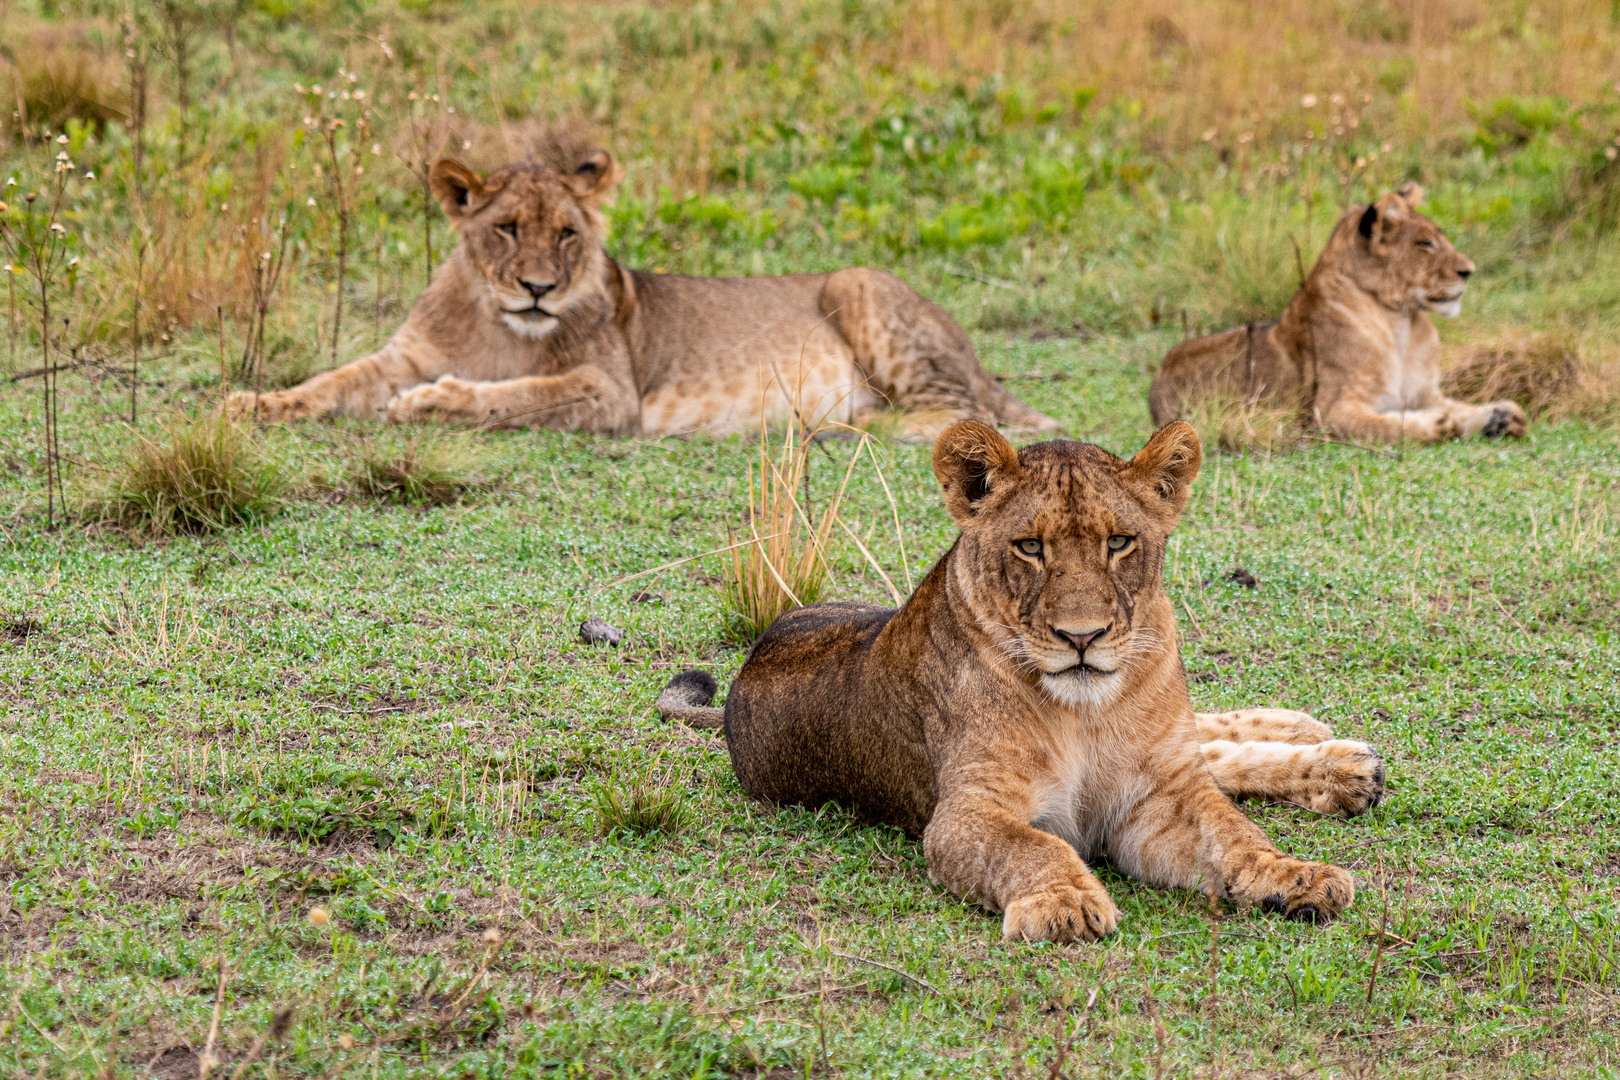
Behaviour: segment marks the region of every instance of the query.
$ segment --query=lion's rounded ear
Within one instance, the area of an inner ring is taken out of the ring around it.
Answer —
[[[1376,204],[1369,204],[1358,221],[1358,232],[1363,238],[1370,239],[1373,234],[1373,230],[1378,220],[1378,210]]]
[[[601,197],[618,182],[620,175],[616,162],[605,150],[596,149],[573,169],[572,173],[564,177],[565,182],[576,197],[584,199]]]
[[[1423,202],[1426,196],[1424,188],[1415,181],[1409,181],[1396,191],[1409,207],[1415,208]]]
[[[1149,441],[1126,465],[1126,480],[1145,497],[1142,501],[1151,510],[1168,515],[1171,523],[1178,518],[1187,501],[1191,484],[1198,474],[1202,459],[1202,449],[1196,430],[1185,421],[1175,421],[1159,429]]]
[[[429,184],[452,223],[459,221],[482,205],[485,189],[482,179],[472,170],[455,159],[444,158],[434,163],[429,174]]]
[[[1382,253],[1385,245],[1393,238],[1413,210],[1401,192],[1392,192],[1384,195],[1365,209],[1358,223],[1358,231],[1376,253]]]
[[[947,510],[959,526],[975,517],[983,501],[993,492],[999,490],[1018,476],[1021,468],[1016,450],[994,429],[974,421],[960,421],[945,430],[936,442],[933,457],[933,469],[944,491]]]

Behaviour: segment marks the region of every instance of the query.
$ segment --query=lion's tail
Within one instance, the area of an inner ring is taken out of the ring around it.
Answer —
[[[981,371],[978,381],[978,395],[980,400],[994,415],[996,422],[1001,425],[1030,432],[1053,432],[1062,430],[1058,422],[1028,405],[1009,391],[993,376]]]
[[[718,688],[717,679],[703,670],[687,669],[674,676],[657,698],[656,704],[662,718],[667,721],[679,721],[696,728],[717,729],[722,728],[724,712],[722,708],[709,707]]]

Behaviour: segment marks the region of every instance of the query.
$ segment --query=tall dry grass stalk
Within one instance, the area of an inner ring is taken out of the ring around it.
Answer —
[[[840,519],[845,492],[869,440],[863,432],[836,490],[817,514],[812,504],[810,456],[814,439],[827,425],[812,430],[790,423],[773,449],[771,436],[762,423],[756,462],[748,467],[747,537],[742,545],[732,548],[723,569],[723,592],[737,638],[751,641],[787,610],[817,602],[825,593],[830,567],[829,549],[835,533],[841,526],[855,536]],[[863,556],[873,558],[862,544]]]

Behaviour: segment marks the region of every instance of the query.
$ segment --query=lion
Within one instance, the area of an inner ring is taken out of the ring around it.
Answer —
[[[859,424],[898,409],[897,435],[927,440],[955,419],[972,418],[1028,430],[1053,431],[1058,425],[1005,391],[979,364],[968,338],[950,316],[892,275],[861,267],[829,273],[734,279],[692,277],[627,270],[606,253],[607,224],[600,206],[621,173],[607,152],[597,149],[565,169],[530,161],[510,164],[482,177],[455,159],[438,160],[429,181],[462,242],[382,350],[278,392],[232,394],[231,410],[269,422],[335,414],[382,415],[391,423],[453,421],[483,427],[540,427],[618,435],[728,434],[795,419],[810,427],[824,421]]]
[[[1298,919],[1331,919],[1354,899],[1353,881],[1345,869],[1284,856],[1232,801],[1246,795],[1285,799],[1324,813],[1358,814],[1378,802],[1385,786],[1381,757],[1365,743],[1332,738],[1330,729],[1302,713],[1270,709],[1197,717],[1189,700],[1171,602],[1160,585],[1166,545],[1202,461],[1198,436],[1184,421],[1167,425],[1127,462],[1092,444],[1055,440],[1015,450],[994,428],[964,420],[944,431],[933,450],[934,469],[961,535],[899,610],[861,603],[819,603],[781,615],[753,646],[720,711],[700,708],[716,685],[705,672],[683,672],[667,686],[659,705],[673,718],[712,725],[718,712],[735,774],[750,797],[813,808],[832,801],[922,840],[930,877],[958,896],[1000,913],[1005,939],[1093,940],[1114,930],[1121,914],[1084,860],[1100,855],[1125,874],[1165,887],[1193,888]]]
[[[1415,210],[1424,195],[1418,184],[1410,183],[1367,206],[1354,208],[1340,219],[1312,272],[1276,322],[1256,323],[1181,342],[1168,352],[1151,385],[1148,402],[1155,425],[1184,417],[1199,399],[1222,396],[1298,409],[1306,420],[1348,439],[1394,443],[1406,439],[1432,443],[1470,435],[1523,437],[1527,429],[1527,415],[1513,400],[1477,405],[1444,397],[1440,388],[1440,344],[1430,313],[1454,317],[1475,264],[1453,246],[1435,223]]]

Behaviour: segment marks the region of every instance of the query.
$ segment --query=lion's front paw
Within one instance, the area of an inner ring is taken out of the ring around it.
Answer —
[[[1434,421],[1434,442],[1445,442],[1461,438],[1465,433],[1465,425],[1462,420],[1455,416],[1447,414]]]
[[[1354,898],[1354,886],[1350,873],[1335,866],[1305,861],[1281,855],[1266,855],[1258,859],[1254,865],[1244,868],[1226,888],[1232,899],[1253,903],[1266,912],[1279,913],[1291,919],[1321,923],[1336,917]]]
[[[1078,940],[1096,940],[1113,931],[1119,922],[1120,913],[1102,885],[1094,880],[1085,880],[1078,885],[1057,885],[1041,892],[1021,897],[1008,905],[1004,914],[1003,936],[1005,940],[1068,942]]]
[[[306,416],[309,412],[298,398],[285,392],[274,391],[266,393],[234,392],[226,399],[226,413],[233,419],[266,423],[280,423]]]
[[[435,382],[416,386],[394,396],[386,405],[386,421],[392,424],[413,424],[437,420],[464,419],[471,415],[475,390],[471,384],[462,380],[447,376]]]
[[[1506,401],[1495,403],[1489,407],[1491,411],[1489,417],[1481,428],[1479,433],[1486,438],[1522,438],[1528,431],[1528,419],[1524,411],[1516,402]]]
[[[1341,739],[1317,744],[1313,749],[1315,754],[1302,775],[1299,802],[1311,810],[1327,814],[1338,814],[1348,817],[1360,815],[1380,802],[1385,790],[1385,770],[1381,756],[1365,743]]]

